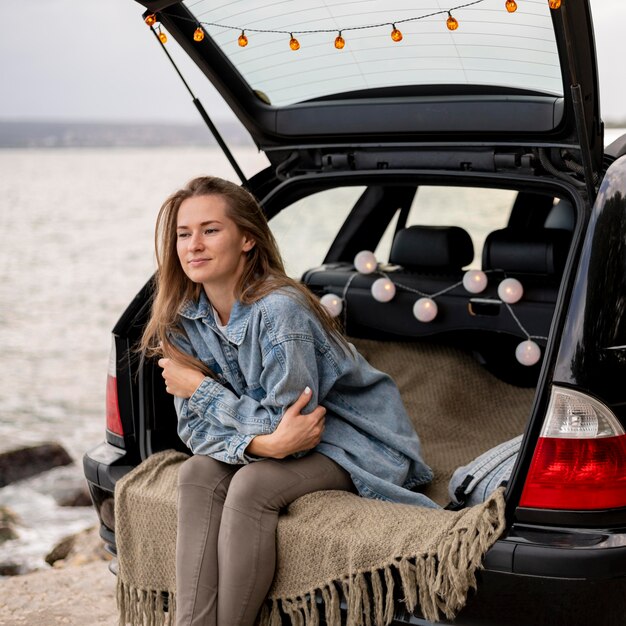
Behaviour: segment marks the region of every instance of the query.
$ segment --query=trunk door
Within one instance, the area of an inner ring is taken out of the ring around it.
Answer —
[[[502,144],[564,146],[581,151],[580,164],[587,158],[596,172],[601,169],[603,137],[599,111],[596,61],[589,0],[563,0],[559,9],[551,10],[546,2],[519,1],[515,12],[508,12],[502,0],[477,0],[450,8],[439,1],[422,6],[403,0],[375,3],[370,0],[323,4],[310,0],[294,3],[247,0],[219,4],[210,0],[141,0],[143,4],[187,52],[222,95],[258,144],[276,164],[286,148],[311,146],[404,145]],[[450,16],[457,21],[456,31],[446,27]],[[200,42],[193,39],[198,27],[205,34]],[[339,50],[334,43],[340,35],[346,44]],[[571,86],[577,87],[579,104]]]

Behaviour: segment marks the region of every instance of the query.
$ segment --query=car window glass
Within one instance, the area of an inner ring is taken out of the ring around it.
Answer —
[[[306,270],[321,265],[326,254],[339,230],[356,202],[366,187],[341,187],[325,190],[308,196],[285,208],[270,221],[271,228],[276,238],[289,276],[299,279]]]
[[[419,186],[407,220],[407,226],[418,225],[458,226],[466,230],[471,236],[474,247],[474,260],[470,267],[480,268],[483,244],[489,232],[506,227],[517,192],[509,190],[451,187]],[[376,251],[377,258],[385,262],[389,256],[397,219],[395,218],[389,226]]]
[[[206,0],[186,0],[185,4],[203,28],[260,98],[276,106],[284,106],[316,98],[381,89],[427,85],[475,86],[519,89],[559,96],[563,95],[563,83],[549,2],[519,2],[515,13],[508,13],[503,0],[479,0],[452,11],[459,27],[453,31],[447,25],[448,7],[419,4],[405,0],[377,3],[365,1],[322,3],[312,0],[288,3],[269,0],[240,0],[217,3]],[[340,30],[344,46],[335,43]]]

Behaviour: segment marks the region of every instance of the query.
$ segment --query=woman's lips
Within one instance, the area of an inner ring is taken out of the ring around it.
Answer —
[[[203,264],[211,260],[207,258],[199,258],[197,259],[193,259],[188,261],[188,265],[195,267]]]

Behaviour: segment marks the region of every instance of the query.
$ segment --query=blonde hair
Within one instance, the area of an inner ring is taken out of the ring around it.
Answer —
[[[215,177],[199,177],[192,180],[183,188],[172,194],[163,204],[158,214],[155,231],[155,248],[157,265],[156,284],[150,317],[142,335],[139,350],[150,357],[165,356],[199,368],[207,375],[212,375],[209,369],[197,359],[180,351],[171,341],[171,334],[184,334],[179,321],[179,309],[188,300],[198,301],[203,285],[191,281],[183,271],[177,252],[177,223],[178,211],[183,201],[191,197],[215,195],[222,197],[226,201],[227,209],[226,214],[245,235],[254,240],[255,245],[247,252],[243,271],[236,287],[236,296],[243,304],[250,304],[278,289],[291,288],[286,293],[293,294],[315,314],[332,340],[347,348],[347,343],[335,319],[331,318],[319,301],[305,286],[286,275],[276,241],[260,206],[252,194],[234,183]]]

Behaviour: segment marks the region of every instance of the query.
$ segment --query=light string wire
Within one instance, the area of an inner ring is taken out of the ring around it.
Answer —
[[[385,272],[381,270],[377,270],[377,273],[391,281],[396,287],[400,287],[406,291],[425,297],[433,299],[450,291],[463,284],[462,280],[455,283],[437,292],[432,294],[428,294],[419,290],[415,288],[404,285],[395,281]]]
[[[455,283],[437,292],[430,294],[424,292],[420,290],[397,282],[390,278],[386,272],[380,269],[378,269],[371,273],[380,275],[388,280],[397,287],[411,293],[434,300],[437,297],[449,292],[463,284],[462,280]],[[349,278],[343,288],[341,298],[343,303],[342,316],[343,325],[345,330],[347,324],[347,313],[348,299],[347,299],[349,288],[354,279],[362,273],[355,271]],[[531,335],[526,329],[514,312],[510,304],[500,299],[498,299],[506,308],[521,331],[526,336],[528,340],[535,339],[546,341],[549,339],[545,336]],[[487,275],[500,272],[502,270],[482,270]],[[506,279],[506,273],[504,275]]]
[[[301,35],[306,34],[343,32],[378,28],[389,26],[395,27],[395,25],[416,21],[436,16],[445,14],[485,2],[485,0],[473,0],[473,1],[455,6],[445,10],[441,10],[418,16],[392,21],[387,21],[373,24],[358,26],[349,26],[344,28],[297,30],[267,29],[259,29],[236,26],[214,22],[200,20],[181,16],[180,19],[204,26],[210,26],[243,32],[252,33],[266,33],[290,35]]]

